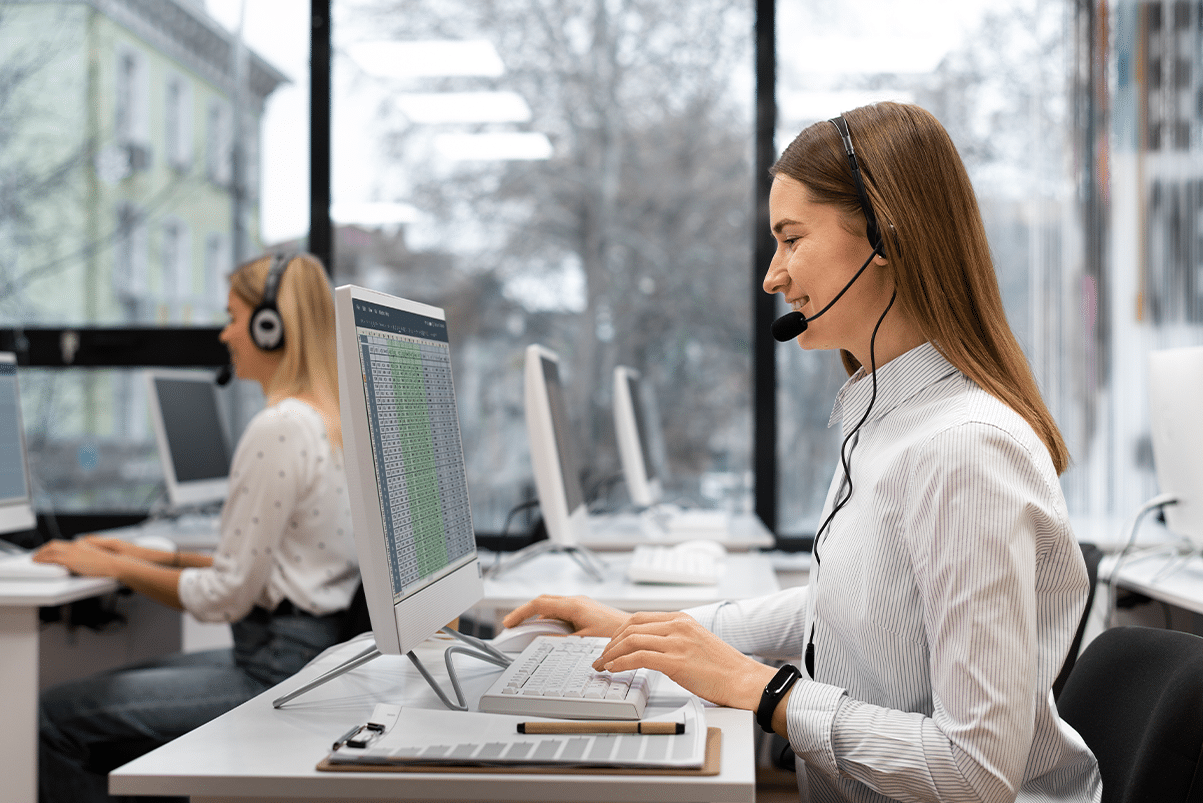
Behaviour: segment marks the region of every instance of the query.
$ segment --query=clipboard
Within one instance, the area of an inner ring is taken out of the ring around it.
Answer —
[[[443,773],[510,774],[667,775],[716,776],[721,772],[721,728],[707,727],[704,759],[701,768],[671,768],[660,767],[638,768],[615,766],[578,767],[545,765],[479,766],[456,764],[399,763],[383,764],[333,764],[326,757],[316,765],[316,770],[324,772],[340,772],[369,773],[380,772],[403,773]]]

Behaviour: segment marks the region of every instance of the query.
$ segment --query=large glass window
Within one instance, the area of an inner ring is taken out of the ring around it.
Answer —
[[[334,214],[338,228],[336,277],[447,308],[474,516],[479,531],[498,531],[511,508],[533,496],[522,399],[522,355],[526,344],[539,342],[560,354],[574,428],[585,466],[584,488],[597,504],[624,503],[611,410],[613,368],[621,363],[640,369],[656,392],[674,494],[708,504],[750,507],[750,300],[752,9],[744,0],[627,0],[350,2],[335,5]]]
[[[237,3],[192,1],[156,3],[3,3],[0,7],[0,249],[0,327],[14,334],[4,340],[20,353],[31,455],[40,511],[146,511],[155,487],[151,435],[136,369],[106,370],[103,365],[127,365],[129,338],[112,338],[95,328],[162,327],[164,344],[189,342],[185,327],[204,327],[214,333],[225,320],[225,276],[239,258],[261,251],[258,133],[274,94],[291,78],[257,50],[239,47]],[[28,368],[32,332],[61,329],[57,362],[70,368]],[[301,35],[293,40],[299,53],[308,52],[308,9],[291,2],[273,10],[275,25],[294,15],[302,20]],[[254,388],[231,393],[243,401],[234,421],[242,421],[257,404]],[[304,108],[294,112],[291,127],[300,142],[307,143],[308,115]]]
[[[1042,0],[1011,0],[1001,3],[888,2],[860,0],[833,5],[779,0],[777,24],[778,82],[778,153],[803,127],[869,102],[892,100],[917,103],[935,114],[949,131],[971,175],[983,213],[1010,323],[1030,358],[1045,395],[1079,462],[1090,451],[1082,426],[1082,355],[1084,344],[1081,308],[1084,269],[1072,134],[1072,5]],[[835,353],[807,353],[788,343],[778,348],[779,528],[783,535],[813,534],[838,456],[838,428],[826,429],[836,394],[846,375]],[[889,171],[889,165],[871,165],[873,171]],[[1071,487],[1078,466],[1065,479]]]

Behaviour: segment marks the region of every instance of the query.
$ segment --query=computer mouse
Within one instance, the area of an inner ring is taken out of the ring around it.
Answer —
[[[714,558],[722,560],[727,555],[727,551],[723,545],[717,541],[702,539],[692,539],[675,544],[673,549],[684,551],[697,551],[711,554]]]
[[[169,538],[165,536],[156,534],[144,534],[133,537],[131,540],[135,545],[142,547],[161,551],[172,552],[177,551],[177,545]]]
[[[568,635],[574,632],[572,625],[563,620],[548,618],[530,618],[511,628],[505,628],[492,639],[492,646],[502,652],[519,653],[532,641],[539,635],[553,635],[557,636]]]

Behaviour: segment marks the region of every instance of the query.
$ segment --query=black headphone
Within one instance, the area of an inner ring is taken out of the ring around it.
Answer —
[[[276,253],[265,282],[262,299],[253,311],[249,320],[249,331],[251,339],[260,350],[273,351],[281,349],[284,344],[284,330],[282,318],[277,307],[277,297],[283,273],[296,254]]]
[[[867,238],[875,253],[884,258],[885,254],[880,231],[875,214],[866,192],[858,162],[853,146],[851,136],[846,122],[841,115],[828,121],[835,126],[843,142],[857,195],[866,219],[866,232]]]

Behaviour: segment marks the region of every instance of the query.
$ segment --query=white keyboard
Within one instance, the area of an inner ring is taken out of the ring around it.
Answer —
[[[633,552],[631,562],[627,569],[627,578],[633,583],[652,583],[686,585],[716,585],[723,571],[724,561],[714,553],[698,549],[659,545],[639,545]]]
[[[63,566],[56,564],[37,563],[32,560],[32,552],[27,553],[7,554],[0,553],[0,580],[21,580],[58,579],[68,577],[70,572]]]
[[[591,666],[609,641],[605,638],[566,636],[538,636],[520,653],[480,699],[479,709],[483,712],[572,719],[636,720],[642,717],[648,699],[650,678],[646,669],[619,673],[597,672]]]

